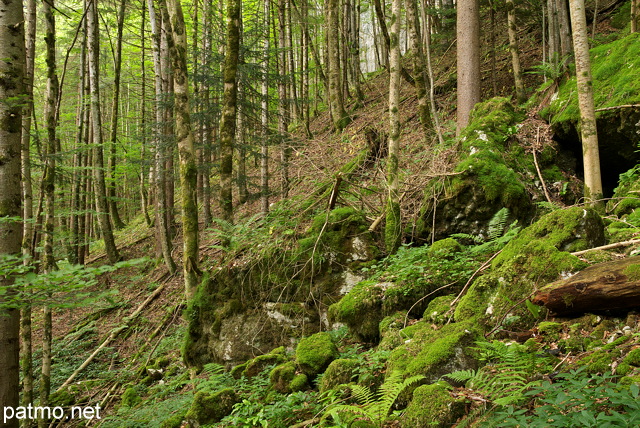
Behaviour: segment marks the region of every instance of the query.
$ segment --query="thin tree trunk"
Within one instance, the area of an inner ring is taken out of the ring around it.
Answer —
[[[155,79],[155,114],[156,122],[154,128],[154,136],[156,149],[155,158],[156,224],[155,230],[160,245],[160,252],[169,271],[173,275],[177,269],[176,265],[171,255],[172,247],[167,220],[165,213],[166,207],[165,164],[164,153],[165,155],[165,142],[162,136],[164,118],[165,120],[163,97],[162,70],[160,57],[161,47],[161,38],[157,15],[153,4],[153,0],[147,0],[151,30],[153,42],[153,51]]]
[[[45,221],[43,231],[44,238],[43,261],[43,271],[48,274],[56,269],[53,248],[55,210],[55,187],[56,151],[57,147],[56,134],[57,119],[56,114],[56,103],[58,98],[59,86],[56,70],[56,44],[55,19],[53,14],[54,0],[42,2],[42,11],[44,16],[45,26],[46,59],[47,69],[47,85],[45,107],[45,115],[47,134],[46,152],[44,170],[42,181],[42,191],[44,195],[45,215]],[[42,359],[39,396],[41,407],[49,406],[50,383],[51,373],[52,321],[51,308],[45,305],[43,309],[43,330]],[[43,427],[47,424],[47,420],[43,418],[38,418],[38,426]]]
[[[400,97],[400,54],[399,39],[401,24],[401,0],[393,0],[392,5],[391,22],[389,66],[390,75],[389,92],[389,137],[388,144],[387,177],[388,194],[386,214],[385,237],[386,252],[390,254],[397,250],[401,241],[401,216],[399,200],[398,162],[400,137],[399,109]]]
[[[580,128],[583,152],[584,174],[584,194],[585,200],[599,210],[604,212],[603,194],[601,178],[598,141],[592,81],[584,0],[570,0],[570,9],[577,79],[578,97],[580,112]]]
[[[327,39],[329,70],[329,97],[334,126],[338,132],[342,131],[350,121],[349,117],[346,112],[344,106],[342,83],[340,65],[340,48],[339,31],[340,27],[339,10],[339,0],[328,0],[327,7]]]
[[[204,122],[203,137],[203,150],[204,154],[203,171],[203,220],[206,228],[212,223],[211,202],[211,181],[210,176],[212,156],[212,133],[215,128],[212,124],[213,120],[207,118]],[[203,7],[204,22],[203,51],[204,55],[203,60],[203,67],[209,69],[211,61],[212,38],[211,9],[211,2],[205,1]],[[211,88],[208,82],[204,82],[203,87],[204,96],[203,97],[204,110],[210,115],[211,105],[210,99],[211,97]]]
[[[420,120],[425,134],[425,138],[428,138],[433,131],[433,126],[430,115],[429,106],[429,101],[426,86],[426,67],[424,61],[424,56],[422,46],[422,41],[418,30],[419,26],[417,11],[416,0],[405,0],[405,3],[408,35],[413,62],[415,87],[418,100],[418,107]]]
[[[126,0],[121,0],[118,13],[116,46],[114,56],[114,84],[112,105],[111,112],[110,137],[110,154],[108,167],[110,176],[108,184],[109,209],[115,228],[120,229],[125,226],[121,219],[118,210],[116,198],[117,193],[116,188],[117,179],[116,175],[117,147],[117,132],[119,113],[120,81],[121,73],[122,41]]]
[[[191,127],[191,122],[189,100],[189,85],[187,71],[187,48],[185,23],[180,0],[169,0],[168,4],[173,38],[173,46],[170,45],[173,69],[175,96],[176,130],[180,163],[180,179],[182,199],[183,253],[183,271],[187,301],[191,301],[195,295],[200,272],[198,268],[199,259],[197,193],[197,170],[194,139]]]
[[[516,96],[518,103],[524,103],[526,100],[526,96],[522,77],[516,32],[517,31],[516,22],[515,6],[513,0],[506,0],[508,24],[509,50],[510,49],[512,60],[512,66],[514,77]]]
[[[96,205],[101,234],[105,244],[105,251],[110,262],[115,264],[120,258],[116,247],[111,225],[107,200],[103,154],[103,150],[100,93],[99,88],[100,84],[99,75],[99,26],[97,6],[97,0],[89,0],[89,12],[87,16],[89,68],[89,78],[91,90],[91,120],[93,131],[94,155],[94,183],[96,194]]]
[[[31,171],[30,149],[31,117],[33,106],[33,91],[36,35],[36,0],[28,0],[26,4],[25,28],[26,54],[25,81],[25,91],[27,99],[23,110],[21,144],[22,155],[21,164],[22,171],[23,225],[22,252],[25,264],[31,263],[33,232],[33,195]],[[22,393],[22,406],[27,406],[33,402],[33,384],[32,331],[31,322],[32,312],[30,306],[26,306],[22,309],[21,318],[21,365],[23,382]],[[23,421],[22,425],[26,427],[31,421]]]
[[[241,8],[241,0],[228,0],[227,11],[227,37],[223,78],[224,84],[223,101],[220,128],[220,202],[222,214],[222,219],[229,223],[233,223],[232,171],[233,147],[236,127],[237,109],[237,72],[239,57],[239,51]],[[228,245],[228,242],[222,244]]]
[[[640,20],[640,0],[632,0],[631,3],[631,15],[630,32],[633,33],[638,32],[638,24]]]
[[[268,152],[269,144],[269,125],[268,121],[269,115],[269,87],[268,87],[270,48],[269,42],[270,38],[270,0],[263,0],[264,23],[263,50],[263,73],[261,85],[261,132],[262,136],[261,149],[261,164],[260,168],[261,182],[261,213],[266,214],[269,210],[269,177],[268,160],[269,156]],[[305,36],[308,36],[308,31],[304,30]]]
[[[279,0],[278,5],[278,21],[279,25],[278,38],[278,72],[280,76],[278,80],[278,129],[280,141],[281,175],[281,194],[282,198],[287,198],[289,189],[288,164],[288,131],[289,119],[288,88],[285,79],[289,75],[287,54],[286,29],[286,0]]]

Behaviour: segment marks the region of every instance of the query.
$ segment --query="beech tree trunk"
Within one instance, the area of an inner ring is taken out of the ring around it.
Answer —
[[[120,258],[116,247],[111,224],[107,199],[103,153],[102,124],[100,96],[99,61],[99,26],[97,6],[97,0],[89,0],[88,6],[87,21],[89,68],[89,78],[91,90],[91,121],[93,134],[94,152],[94,179],[96,206],[99,226],[104,243],[107,257],[111,263],[116,263]]]
[[[399,42],[401,15],[401,0],[393,0],[391,18],[390,44],[389,67],[390,74],[389,93],[389,130],[387,169],[387,177],[388,195],[386,212],[385,241],[387,253],[391,254],[397,250],[401,241],[401,217],[399,200],[398,165],[400,134],[399,112],[400,90],[400,51]]]
[[[261,86],[261,133],[262,137],[261,148],[261,162],[260,166],[261,186],[261,213],[266,214],[269,210],[269,170],[268,166],[269,154],[269,92],[268,82],[269,84],[269,69],[270,47],[269,43],[270,37],[270,0],[263,0],[264,23],[263,50],[263,72]],[[305,26],[305,37],[309,34]]]
[[[197,192],[197,170],[194,140],[191,125],[189,98],[189,85],[187,73],[187,49],[185,24],[180,0],[169,0],[168,4],[173,38],[173,47],[170,42],[173,69],[175,97],[176,131],[180,163],[180,179],[182,199],[183,255],[183,271],[187,301],[192,301],[197,288],[199,273],[198,265],[199,259],[198,231]]]
[[[425,138],[429,137],[433,130],[433,126],[430,115],[428,94],[426,86],[427,78],[427,68],[424,61],[424,56],[422,42],[419,32],[419,20],[417,12],[416,0],[405,0],[407,17],[407,26],[409,38],[409,45],[412,52],[415,85],[418,102],[418,108],[420,120],[425,134]]]
[[[584,0],[570,0],[571,22],[573,30],[573,42],[574,46],[580,119],[580,129],[583,152],[584,176],[584,199],[599,210],[604,210],[604,204],[602,200],[603,194],[600,166],[598,140],[593,93],[593,85],[592,81]]]
[[[342,131],[349,122],[349,118],[345,110],[344,105],[342,82],[340,65],[340,42],[339,38],[340,22],[339,16],[340,12],[339,0],[328,0],[327,7],[327,40],[329,71],[328,82],[329,80],[329,94],[331,113],[333,120],[334,126],[338,132]]]
[[[524,103],[526,100],[526,96],[523,82],[518,49],[515,6],[513,0],[506,0],[508,24],[509,49],[511,53],[512,61],[512,67],[514,79],[517,103]]]
[[[470,113],[475,104],[480,102],[480,85],[481,81],[480,68],[480,42],[479,19],[479,0],[459,0],[457,7],[457,96],[457,134],[468,125]]]
[[[640,255],[610,262],[597,264],[589,267],[567,279],[557,281],[544,287],[537,292],[532,299],[533,303],[544,306],[555,314],[559,316],[612,309],[622,309],[640,306]]]
[[[0,102],[0,182],[0,218],[16,219],[22,216],[21,195],[21,133],[23,102],[6,103]],[[23,5],[22,1],[8,1],[3,3],[0,13],[0,73],[4,77],[0,81],[0,100],[19,99],[27,102],[24,86],[25,60],[24,28]],[[3,379],[0,383],[0,408],[11,407],[15,409],[19,404],[19,334],[20,314],[18,309],[6,309],[0,317],[0,373]],[[0,221],[0,255],[19,256],[21,251],[22,225],[20,221],[12,220]],[[15,428],[19,426],[18,419],[12,418],[2,422],[2,428]],[[0,275],[0,287],[11,286],[12,279]],[[0,304],[4,303],[4,297],[0,295]]]

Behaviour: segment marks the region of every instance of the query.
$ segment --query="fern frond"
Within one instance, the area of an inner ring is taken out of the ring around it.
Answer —
[[[350,385],[351,391],[353,396],[358,403],[364,406],[370,405],[371,403],[375,402],[375,394],[368,388],[356,384],[354,385]]]
[[[502,236],[504,232],[506,227],[506,223],[509,216],[509,208],[504,207],[497,212],[496,212],[488,224],[488,240],[492,241]]]
[[[476,370],[460,370],[445,375],[443,376],[455,382],[460,384],[465,383],[472,378],[476,377]]]
[[[460,240],[467,240],[471,241],[476,244],[480,244],[484,241],[481,237],[465,233],[455,233],[450,235],[452,238]]]

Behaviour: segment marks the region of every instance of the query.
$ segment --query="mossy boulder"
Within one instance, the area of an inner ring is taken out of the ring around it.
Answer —
[[[339,355],[338,349],[331,339],[331,336],[325,332],[321,332],[305,338],[301,339],[296,348],[296,362],[304,374],[311,378],[324,371],[334,359],[336,359]]]
[[[184,418],[193,426],[198,426],[212,424],[218,422],[231,413],[233,409],[233,405],[240,401],[233,389],[227,388],[214,393],[202,392],[196,393],[193,401]]]
[[[358,359],[336,359],[330,363],[323,375],[319,385],[320,393],[333,389],[339,385],[350,383],[359,365]]]
[[[460,417],[465,413],[465,400],[460,398],[456,399],[449,394],[450,386],[444,382],[438,382],[433,384],[420,386],[414,390],[412,400],[400,420],[401,426],[405,428],[451,427],[456,421]]]
[[[279,347],[270,352],[270,353],[259,356],[247,362],[242,373],[242,374],[248,378],[255,377],[268,367],[285,362],[287,359],[284,347]]]
[[[471,114],[469,125],[460,133],[460,158],[455,168],[457,174],[445,183],[436,178],[426,186],[424,203],[417,226],[419,235],[426,239],[433,237],[440,239],[456,233],[463,233],[486,237],[491,219],[503,208],[508,208],[513,218],[525,222],[531,219],[533,201],[542,197],[542,191],[532,184],[538,179],[532,155],[526,152],[523,146],[514,137],[518,132],[518,123],[524,118],[524,114],[514,106],[508,98],[496,97],[476,105]],[[551,164],[553,159],[540,159],[541,168],[546,168]]]
[[[446,295],[437,297],[430,302],[427,308],[424,312],[423,317],[425,321],[429,321],[437,325],[442,325],[446,323],[449,319],[449,314],[451,310],[451,304],[456,297],[457,296],[451,295]]]
[[[137,388],[133,387],[129,387],[124,392],[121,397],[121,407],[133,407],[142,402],[142,400],[138,392]]]
[[[287,394],[293,392],[301,391],[307,388],[309,384],[307,376],[299,371],[294,361],[289,361],[276,367],[271,371],[269,376],[270,382],[273,388],[280,393]]]
[[[535,288],[539,288],[563,276],[567,276],[586,268],[587,264],[567,252],[583,250],[600,245],[604,242],[604,228],[602,220],[596,212],[588,208],[575,207],[556,211],[543,216],[540,220],[523,230],[507,244],[500,254],[494,259],[489,272],[475,280],[456,308],[454,316],[455,320],[460,321],[475,317],[487,325],[495,326],[500,321],[506,327],[530,328],[536,321],[534,313],[527,308],[523,298],[531,294]]]
[[[328,314],[330,322],[341,322],[346,324],[357,339],[364,341],[372,341],[377,340],[379,333],[378,327],[383,318],[381,309],[385,289],[393,285],[390,283],[380,283],[376,281],[367,280],[359,283],[346,295],[338,302],[330,306]]]
[[[470,319],[463,322],[448,324],[436,330],[431,325],[424,322],[420,322],[402,331],[411,339],[392,351],[386,367],[391,371],[399,370],[410,376],[419,374],[425,376],[425,382],[435,382],[442,376],[457,370],[474,369],[477,364],[471,349],[472,345],[479,337],[481,332],[476,320]]]

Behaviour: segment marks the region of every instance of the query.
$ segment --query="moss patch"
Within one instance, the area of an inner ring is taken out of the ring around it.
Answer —
[[[334,359],[338,357],[339,353],[335,344],[333,343],[329,334],[325,332],[321,332],[305,338],[301,339],[296,349],[296,362],[301,369],[307,376],[312,378],[316,375],[323,372]]]
[[[412,400],[401,419],[401,426],[405,428],[428,427],[449,427],[453,425],[459,417],[463,415],[465,410],[465,404],[464,399],[454,399],[449,393],[450,388],[444,381],[429,385],[422,385],[414,390]]]
[[[350,383],[358,367],[359,363],[357,359],[337,359],[332,361],[323,375],[319,385],[320,393],[333,389],[339,385]]]
[[[218,422],[231,413],[234,404],[238,403],[238,398],[233,389],[227,388],[211,394],[206,392],[198,392],[195,396],[191,406],[184,417],[192,424],[197,424],[196,426],[215,423]]]

